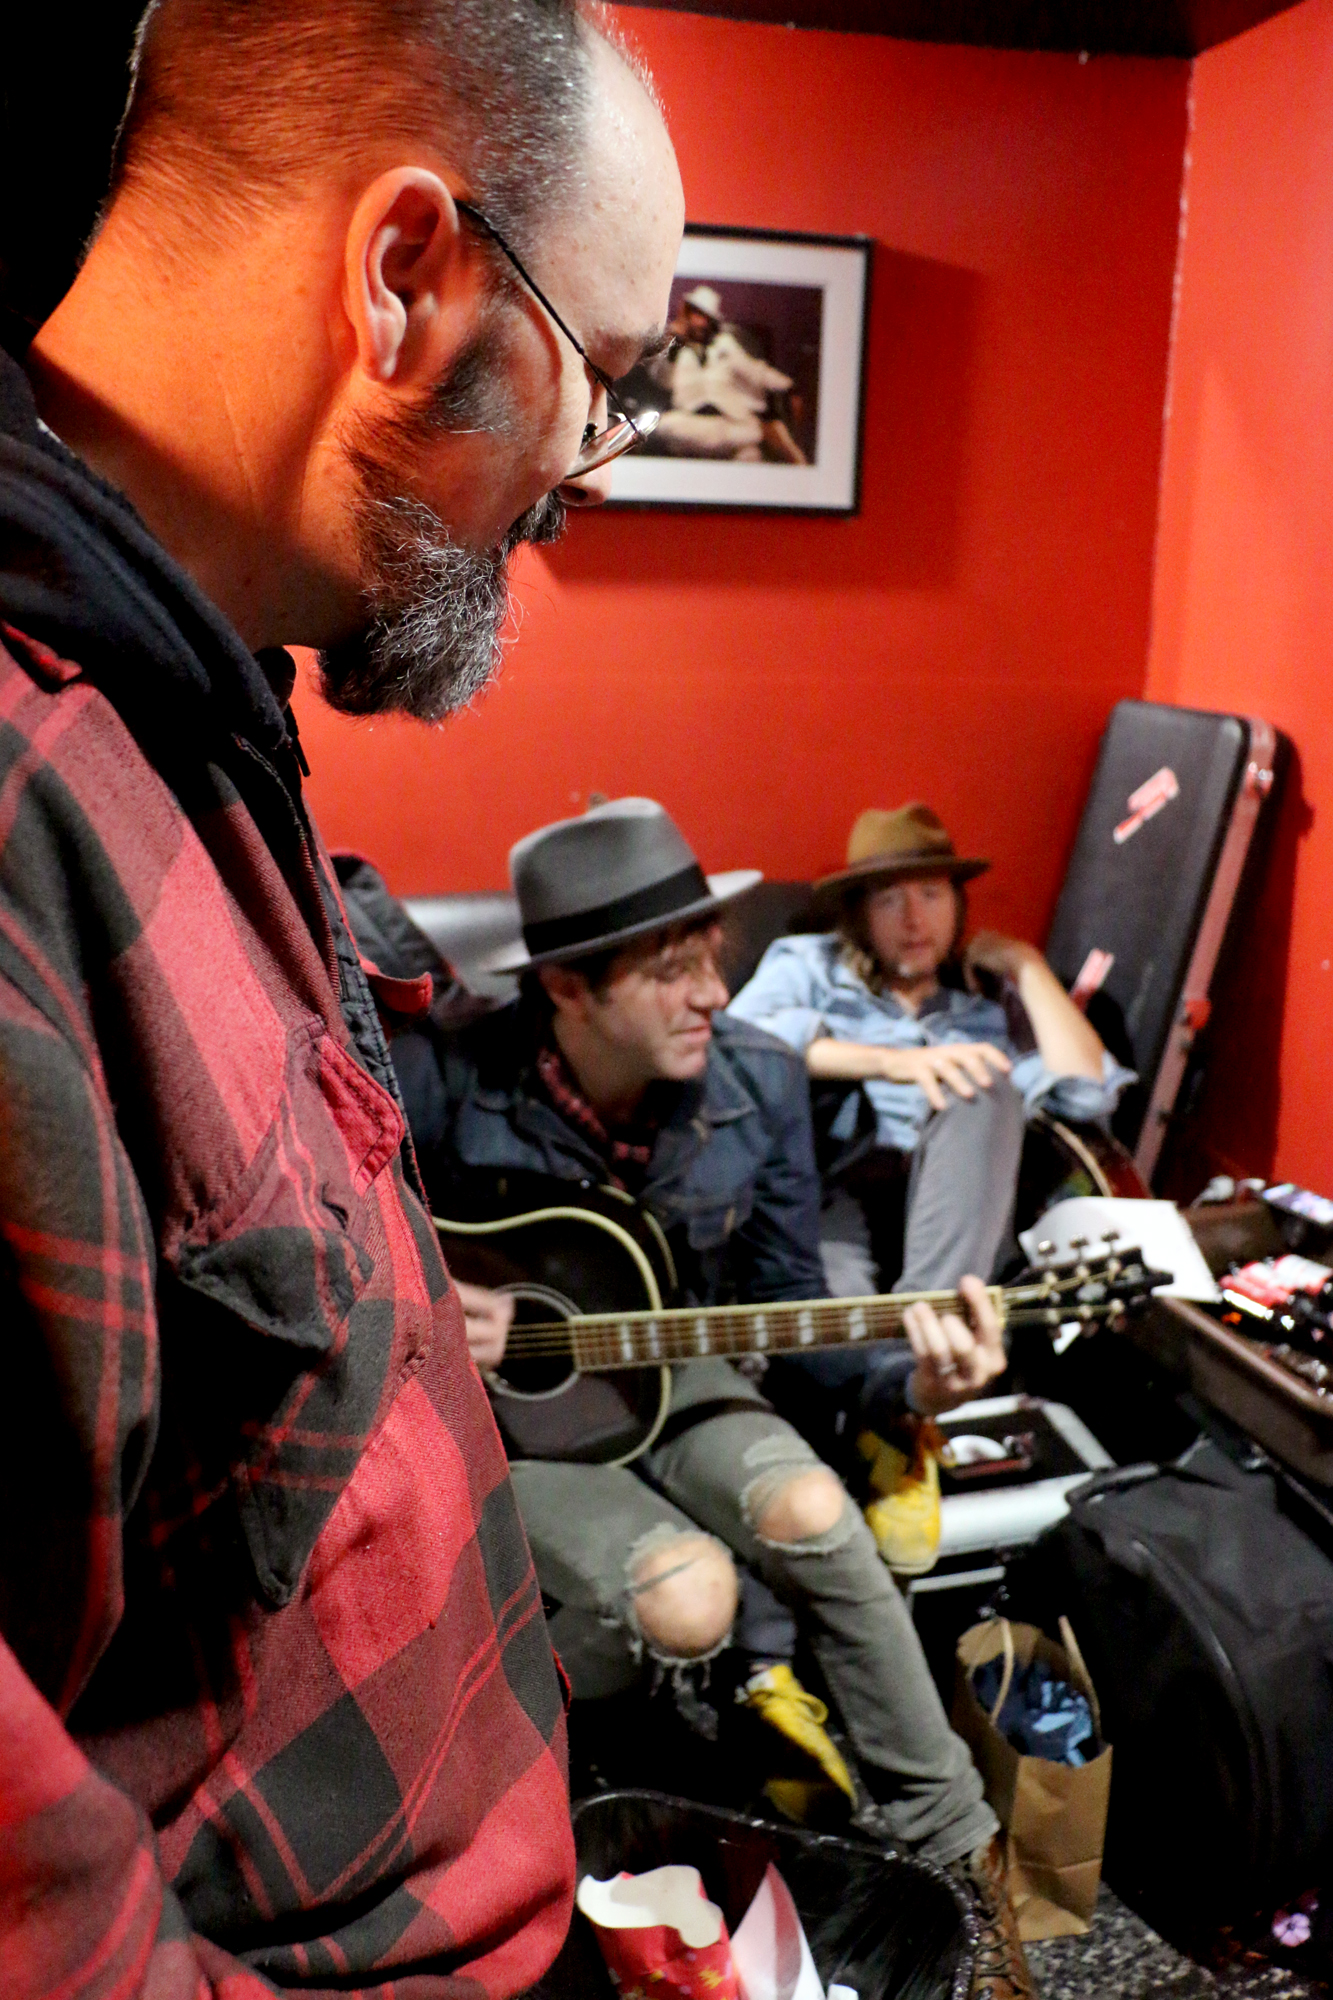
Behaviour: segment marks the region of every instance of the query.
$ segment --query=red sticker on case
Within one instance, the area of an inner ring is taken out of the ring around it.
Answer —
[[[1093,994],[1100,990],[1115,963],[1115,954],[1093,946],[1088,953],[1070,991],[1070,998],[1080,1010],[1086,1012],[1088,1003]]]
[[[1116,826],[1113,833],[1113,840],[1118,846],[1126,841],[1169,803],[1179,795],[1180,787],[1174,772],[1168,767],[1162,767],[1133,792],[1128,798],[1129,816]]]

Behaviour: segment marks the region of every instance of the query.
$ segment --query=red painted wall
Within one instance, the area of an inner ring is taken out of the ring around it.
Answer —
[[[303,695],[300,718],[314,772],[310,794],[328,837],[376,856],[399,892],[503,885],[508,844],[534,824],[580,807],[589,790],[656,794],[675,812],[710,867],[756,863],[773,875],[803,875],[837,861],[859,808],[924,794],[947,815],[963,845],[1000,863],[977,899],[984,918],[1041,934],[1058,885],[1102,724],[1113,701],[1142,690],[1188,73],[1185,64],[997,53],[629,9],[622,17],[656,71],[678,146],[693,219],[874,236],[878,246],[870,340],[864,512],[855,521],[614,513],[577,521],[562,546],[525,559],[519,582],[524,634],[497,687],[474,712],[432,733],[405,724],[346,724]]]
[[[1333,820],[1333,503],[1333,0],[1306,3],[1204,56],[1195,65],[1187,218],[1163,486],[1159,558],[1147,693],[1151,698],[1266,715],[1292,736],[1299,756],[1280,815],[1258,916],[1222,996],[1198,1137],[1206,1166],[1279,1174],[1333,1191]]]

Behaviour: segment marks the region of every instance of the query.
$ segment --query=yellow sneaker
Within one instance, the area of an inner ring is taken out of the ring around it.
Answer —
[[[889,1443],[867,1431],[858,1440],[858,1450],[870,1461],[869,1482],[877,1495],[863,1510],[883,1560],[896,1575],[917,1576],[930,1572],[938,1558],[941,1533],[939,1466],[938,1454],[943,1441],[936,1425],[927,1419],[913,1419],[914,1447],[911,1451]]]
[[[800,1826],[822,1830],[832,1830],[845,1826],[847,1806],[841,1793],[825,1779],[807,1780],[774,1777],[763,1785],[763,1795],[785,1818]]]
[[[757,1672],[737,1692],[737,1699],[754,1709],[762,1719],[813,1759],[830,1779],[855,1805],[856,1791],[849,1769],[824,1727],[828,1717],[827,1705],[804,1689],[788,1664],[779,1663]]]

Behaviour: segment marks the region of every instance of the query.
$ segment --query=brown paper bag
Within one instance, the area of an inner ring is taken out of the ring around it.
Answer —
[[[1088,1931],[1098,1895],[1111,1776],[1111,1749],[1102,1742],[1098,1700],[1067,1619],[1060,1618],[1061,1647],[1033,1627],[1000,1619],[971,1628],[958,1640],[953,1725],[972,1749],[988,1798],[1004,1829],[1010,1894],[1022,1939],[1029,1942]],[[1035,1657],[1088,1698],[1100,1751],[1081,1768],[1019,1753],[995,1727],[1017,1665],[1027,1667]],[[983,1663],[1002,1654],[1006,1660],[998,1698],[989,1714],[973,1691],[972,1676]]]

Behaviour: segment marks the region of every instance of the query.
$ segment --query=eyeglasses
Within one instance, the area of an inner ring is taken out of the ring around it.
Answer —
[[[609,409],[615,413],[613,420],[600,430],[590,421],[585,428],[579,452],[565,477],[571,480],[597,469],[643,442],[660,421],[660,411],[649,408],[632,417],[618,396],[612,381],[591,359],[585,349],[497,229],[479,209],[464,200],[455,198],[455,208],[495,244],[606,393]]]

